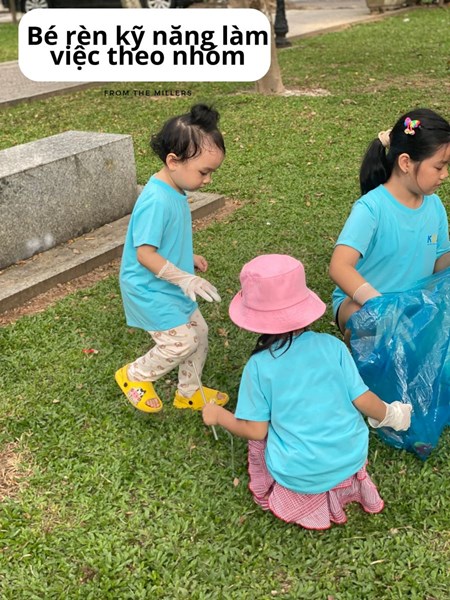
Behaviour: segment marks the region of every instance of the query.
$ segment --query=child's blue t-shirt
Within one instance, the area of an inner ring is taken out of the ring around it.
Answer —
[[[384,186],[380,185],[359,199],[354,205],[336,243],[354,248],[362,255],[355,268],[369,283],[381,293],[405,291],[421,279],[433,274],[436,259],[450,251],[447,214],[441,201],[437,195],[424,196],[422,204],[417,210],[409,208],[397,201]],[[347,295],[337,286],[333,293],[333,311],[335,315],[339,306]]]
[[[361,414],[351,403],[368,389],[361,378],[346,345],[331,335],[306,331],[295,338],[287,351],[275,351],[275,358],[267,349],[252,356],[246,365],[243,372],[235,415],[238,419],[269,422],[265,457],[268,470],[274,479],[281,485],[295,492],[313,494],[326,492],[357,472],[366,463],[368,447],[368,429]]]
[[[170,329],[186,323],[197,307],[197,303],[190,300],[178,286],[158,278],[137,260],[137,247],[144,245],[156,246],[158,253],[183,271],[194,274],[192,231],[192,222],[187,197],[153,175],[137,199],[131,216],[125,241],[120,272],[120,284],[127,325],[147,330],[161,331]]]

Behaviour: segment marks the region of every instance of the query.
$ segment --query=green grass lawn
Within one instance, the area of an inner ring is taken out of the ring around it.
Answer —
[[[23,483],[20,492],[0,503],[0,597],[5,600],[40,599],[134,599],[264,600],[276,597],[292,600],[446,600],[449,595],[449,430],[427,462],[383,445],[373,433],[370,440],[369,469],[387,505],[381,515],[367,516],[356,505],[348,507],[349,524],[314,533],[283,523],[255,506],[247,489],[246,442],[236,438],[233,472],[229,437],[221,430],[216,443],[198,414],[177,411],[170,405],[176,382],[175,372],[156,385],[165,403],[164,412],[147,419],[134,412],[116,386],[112,375],[119,366],[148,350],[148,335],[125,326],[117,278],[112,276],[88,290],[71,295],[44,312],[0,329],[0,449],[15,440],[22,455]],[[242,264],[261,252],[289,253],[304,261],[309,285],[329,303],[332,289],[327,270],[333,244],[358,193],[359,161],[368,143],[381,130],[391,126],[402,112],[418,105],[431,107],[449,117],[449,10],[419,10],[337,33],[299,41],[279,55],[287,87],[327,89],[330,96],[263,97],[253,94],[251,84],[115,84],[0,111],[0,149],[71,129],[132,134],[140,184],[159,167],[148,147],[149,135],[169,116],[186,110],[195,101],[213,102],[220,111],[228,156],[209,189],[246,202],[226,220],[194,234],[195,249],[210,261],[209,279],[219,288],[223,303],[200,306],[210,328],[210,351],[203,379],[206,384],[228,391],[234,408],[240,374],[255,338],[235,328],[227,317],[227,305],[238,288],[238,275]],[[109,97],[104,90],[191,89],[190,98]],[[334,334],[330,309],[315,328]],[[450,208],[448,183],[440,190],[443,201]],[[99,354],[83,354],[85,348],[95,348]]]
[[[0,62],[17,60],[18,56],[18,51],[17,47],[18,39],[18,26],[11,23],[0,24]]]

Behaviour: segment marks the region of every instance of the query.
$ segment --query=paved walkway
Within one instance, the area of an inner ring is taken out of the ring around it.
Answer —
[[[317,0],[286,0],[286,16],[289,30],[287,37],[291,39],[298,38],[313,33],[318,33],[332,29],[339,29],[343,26],[374,19],[379,17],[371,15],[365,0],[328,0],[324,2]]]
[[[370,15],[365,0],[330,0],[323,2],[316,0],[286,0],[286,16],[289,30],[286,37],[292,39],[315,33],[337,29],[350,24],[361,22],[378,18]],[[16,61],[5,63],[0,63],[0,80],[2,84],[0,88],[0,108],[34,99],[41,99],[57,94],[61,94],[92,86],[92,83],[34,82],[26,78],[21,72]],[[0,9],[0,22],[6,22],[11,21],[10,13]]]
[[[73,91],[93,86],[91,83],[80,83],[72,82],[68,83],[58,82],[35,82],[30,80],[23,75],[20,70],[17,61],[12,61],[5,63],[0,63],[0,81],[2,82],[0,88],[0,108],[35,99],[40,99]]]

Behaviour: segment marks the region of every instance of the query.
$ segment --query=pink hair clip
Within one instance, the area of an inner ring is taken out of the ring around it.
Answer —
[[[420,120],[412,120],[411,118],[407,117],[404,122],[404,124],[405,128],[404,133],[410,135],[415,135],[415,129],[419,127],[420,125]]]

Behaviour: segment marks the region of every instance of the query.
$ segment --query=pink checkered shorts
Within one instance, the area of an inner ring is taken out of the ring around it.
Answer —
[[[345,505],[351,502],[359,502],[366,513],[380,513],[385,505],[364,466],[359,471],[330,490],[319,494],[301,494],[288,489],[282,486],[275,481],[267,470],[265,459],[265,453],[266,441],[248,441],[248,469],[250,478],[249,487],[256,503],[266,510],[270,510],[275,516],[289,523],[295,523],[307,529],[322,530],[330,528],[331,523],[342,524],[348,521],[344,509]]]

